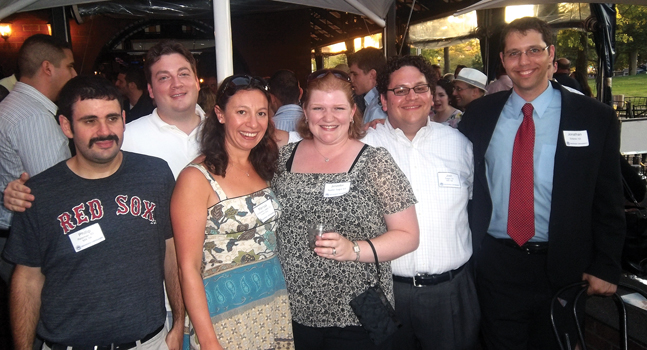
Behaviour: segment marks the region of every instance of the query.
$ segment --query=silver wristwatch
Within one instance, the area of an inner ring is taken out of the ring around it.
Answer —
[[[357,242],[355,241],[353,241],[353,250],[356,254],[356,257],[355,262],[358,262],[360,258],[360,248]]]

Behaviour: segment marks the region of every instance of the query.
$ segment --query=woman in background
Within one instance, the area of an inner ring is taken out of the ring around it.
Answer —
[[[444,124],[456,128],[462,116],[462,112],[458,109],[454,108],[455,102],[453,94],[453,85],[449,80],[441,79],[436,83],[436,87],[434,95],[434,103],[433,110],[434,112],[431,117],[434,122]]]

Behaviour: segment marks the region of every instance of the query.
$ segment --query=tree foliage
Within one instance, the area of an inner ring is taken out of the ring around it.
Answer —
[[[457,65],[462,65],[483,71],[483,64],[481,56],[480,45],[479,41],[476,38],[471,40],[457,45],[450,46],[449,50],[450,62],[450,72],[454,71]],[[444,72],[444,53],[442,48],[438,49],[421,49],[421,56],[426,57],[431,64],[437,64],[442,67]]]
[[[617,15],[616,19],[617,23],[616,32],[616,69],[626,68],[628,66],[629,54],[636,51],[639,55],[638,62],[643,64],[647,59],[647,6],[619,4],[617,5]]]

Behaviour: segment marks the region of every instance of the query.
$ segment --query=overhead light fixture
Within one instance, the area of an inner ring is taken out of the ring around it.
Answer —
[[[11,25],[10,23],[0,23],[0,35],[6,42],[11,35],[12,34]]]

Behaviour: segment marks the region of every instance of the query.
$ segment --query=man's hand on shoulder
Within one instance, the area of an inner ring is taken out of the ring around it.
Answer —
[[[35,198],[34,196],[30,194],[31,190],[23,184],[29,179],[28,173],[22,173],[20,178],[10,182],[4,190],[4,206],[9,210],[16,212],[24,212],[28,208],[30,208]]]
[[[376,128],[378,124],[384,124],[386,120],[387,119],[376,119],[364,124],[363,128],[365,131],[371,128],[375,129]]]
[[[615,293],[617,289],[616,285],[591,275],[584,273],[582,279],[588,282],[589,286],[587,292],[588,295],[600,295],[609,296]]]
[[[289,133],[283,130],[277,129],[275,129],[274,136],[276,143],[279,148],[287,144],[289,139]]]

